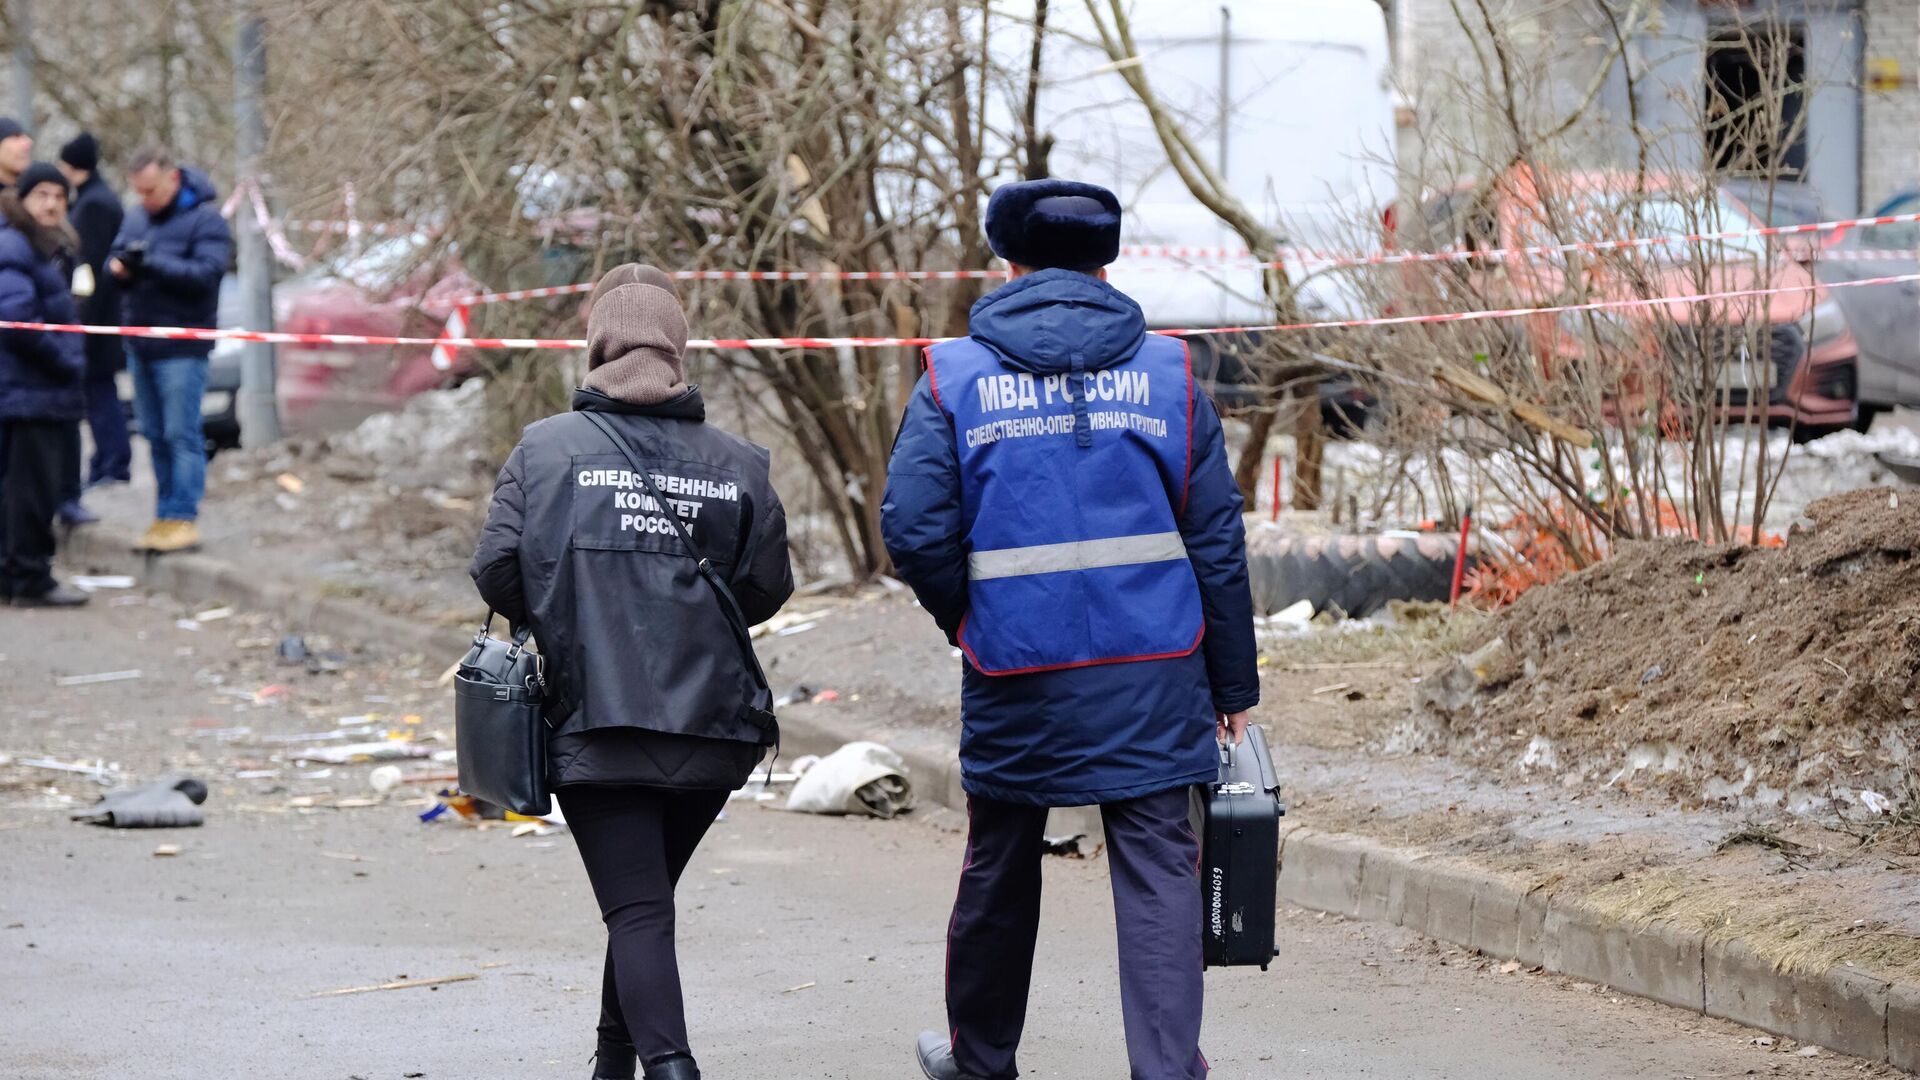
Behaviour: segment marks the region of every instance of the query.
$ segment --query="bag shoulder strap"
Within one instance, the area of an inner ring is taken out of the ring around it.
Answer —
[[[728,584],[701,550],[655,484],[648,469],[643,465],[629,443],[619,435],[605,418],[590,410],[579,413],[597,427],[620,452],[673,527],[688,553],[695,561],[697,570],[713,591],[751,673],[760,688],[767,689],[769,684],[752,646],[750,630],[737,600]]]

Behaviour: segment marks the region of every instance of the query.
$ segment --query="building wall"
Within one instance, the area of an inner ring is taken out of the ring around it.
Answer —
[[[1897,190],[1920,185],[1920,3],[1915,0],[1866,0],[1863,6],[1866,29],[1865,55],[1870,66],[1875,59],[1891,60],[1898,64],[1902,84],[1895,90],[1864,90],[1862,186],[1866,210],[1879,205]]]
[[[1748,0],[1749,11],[1771,3],[1806,20],[1809,49],[1811,178],[1836,214],[1870,210],[1894,191],[1920,183],[1920,0]],[[1628,102],[1626,78],[1618,66],[1591,111],[1591,122],[1572,134],[1562,151],[1569,165],[1620,162],[1636,145],[1627,122],[1630,105],[1637,104],[1640,123],[1652,142],[1655,168],[1686,172],[1704,167],[1698,116],[1704,45],[1712,9],[1695,0],[1669,0],[1630,49],[1642,87],[1637,102]],[[1483,101],[1455,92],[1461,80],[1486,82],[1485,70],[1447,0],[1399,0],[1400,78],[1412,121],[1403,131],[1403,169],[1412,188],[1427,185],[1448,160],[1486,155],[1457,152],[1462,145],[1486,150],[1500,134]],[[1611,42],[1604,23],[1591,19],[1591,7],[1529,0],[1495,0],[1493,8],[1542,77],[1525,86],[1537,120],[1577,101]],[[1897,63],[1902,82],[1897,89],[1865,89],[1861,60]]]

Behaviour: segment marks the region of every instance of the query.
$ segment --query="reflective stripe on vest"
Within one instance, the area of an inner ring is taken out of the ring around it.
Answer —
[[[969,557],[969,576],[974,581],[1188,559],[1183,537],[1176,531],[1163,533],[973,552]]]

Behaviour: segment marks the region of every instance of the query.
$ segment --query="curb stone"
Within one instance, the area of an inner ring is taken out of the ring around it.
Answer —
[[[214,556],[204,553],[154,555],[133,551],[134,537],[96,524],[74,531],[64,542],[60,552],[63,562],[135,577],[141,584],[189,601],[217,600],[251,610],[283,617],[304,630],[363,645],[373,645],[422,656],[430,662],[452,663],[470,643],[472,631],[422,624],[363,603],[322,595],[294,584],[257,580]]]
[[[1887,1017],[1888,1058],[1893,1065],[1907,1071],[1920,1073],[1920,985],[1908,984],[1896,984],[1891,987]]]
[[[1770,1030],[1786,1032],[1803,1041],[1872,1060],[1889,1060],[1890,999],[1892,983],[1843,966],[1816,974],[1782,973],[1738,939],[1714,940],[1705,956],[1707,1014]],[[1919,989],[1911,985],[1900,988],[1910,996]]]
[[[1844,966],[1816,973],[1778,971],[1744,942],[1662,924],[1629,924],[1576,901],[1559,899],[1493,872],[1449,864],[1429,853],[1389,847],[1369,838],[1322,831],[1283,820],[1279,894],[1285,903],[1345,916],[1394,923],[1440,940],[1831,1049],[1910,1071],[1920,1071],[1920,983],[1893,983]],[[289,619],[308,629],[347,641],[435,657],[456,657],[470,638],[464,630],[423,625],[356,601],[320,596],[291,584],[255,581],[210,554],[147,556],[131,550],[132,538],[95,525],[69,537],[62,552],[68,562],[135,576],[141,583],[189,600],[214,599]],[[964,813],[966,802],[952,736],[905,732],[880,733],[809,706],[795,706],[782,715],[785,753],[825,753],[849,741],[878,736],[899,753],[926,799]],[[1049,830],[1100,834],[1098,808],[1074,808],[1056,813]]]

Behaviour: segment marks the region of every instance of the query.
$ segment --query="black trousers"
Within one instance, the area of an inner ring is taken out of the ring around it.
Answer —
[[[1178,788],[1102,807],[1117,928],[1122,1015],[1131,1080],[1204,1080],[1209,1069],[1198,1045],[1203,1013],[1202,899],[1199,877],[1200,843],[1190,823],[1190,789]],[[992,1080],[1017,1078],[1016,1052],[1023,1032],[1041,912],[1042,844],[1048,808],[970,796],[966,859],[948,933],[947,1004],[952,1051],[962,1072]]]
[[[674,887],[698,845],[730,795],[726,790],[676,791],[636,786],[567,785],[559,789],[560,802],[583,861],[609,933],[598,1036],[603,1046],[630,1045],[642,1065],[690,1052],[674,939],[675,920]]]
[[[51,572],[56,546],[54,520],[62,498],[70,435],[78,428],[73,422],[0,420],[0,597],[35,597],[50,591],[56,584]]]

